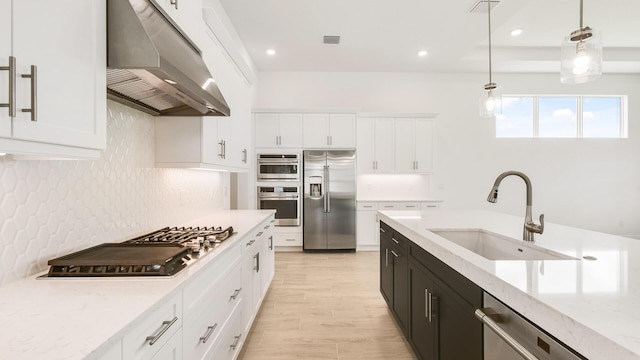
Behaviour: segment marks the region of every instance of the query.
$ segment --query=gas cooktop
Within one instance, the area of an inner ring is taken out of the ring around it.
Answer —
[[[50,267],[47,277],[112,277],[135,276],[172,276],[206,254],[218,245],[233,235],[233,228],[209,227],[168,227],[128,240],[122,243],[105,243],[48,261]]]

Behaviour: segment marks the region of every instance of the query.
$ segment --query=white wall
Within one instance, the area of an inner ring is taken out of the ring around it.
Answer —
[[[501,187],[499,204],[486,203],[486,198],[496,176],[505,170],[519,170],[529,175],[533,184],[533,208],[535,218],[543,211],[547,221],[622,235],[640,235],[640,166],[638,159],[640,152],[640,75],[605,75],[596,82],[579,86],[564,86],[559,84],[559,74],[497,74],[494,80],[503,86],[504,94],[540,93],[545,94],[620,94],[629,96],[629,138],[620,140],[602,139],[495,139],[495,121],[478,117],[479,91],[487,80],[484,74],[365,73],[262,72],[259,76],[253,108],[354,109],[363,112],[412,113],[440,113],[436,119],[435,174],[429,181],[429,193],[431,197],[444,199],[444,207],[464,209],[470,208],[487,209],[520,215],[524,215],[525,195],[523,182],[516,178],[506,179]]]
[[[105,242],[117,242],[167,226],[174,226],[217,210],[228,207],[229,199],[224,193],[224,187],[228,185],[228,173],[175,169],[154,169],[154,121],[151,116],[113,102],[108,101],[108,144],[100,159],[95,161],[15,161],[8,157],[0,158],[0,285],[34,274],[47,268],[47,260],[81,249]],[[221,224],[202,224],[209,226]]]

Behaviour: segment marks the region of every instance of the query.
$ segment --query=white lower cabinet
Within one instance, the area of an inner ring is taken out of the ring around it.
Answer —
[[[241,304],[242,292],[241,247],[237,245],[222,258],[206,270],[195,280],[189,283],[183,291],[185,316],[185,321],[183,327],[184,359],[201,359],[207,357],[219,336],[223,333],[225,325],[229,319],[231,313]]]
[[[196,263],[189,269],[196,272],[177,292],[158,303],[121,338],[95,359],[108,360],[124,359],[128,360],[139,359],[162,360],[199,359],[232,360],[237,358],[274,275],[275,264],[273,234],[274,217],[270,216],[229,248],[205,265]]]
[[[418,211],[431,210],[437,210],[440,205],[437,201],[410,202],[400,201],[357,201],[357,208],[356,218],[357,228],[357,251],[374,251],[379,250],[379,241],[378,219],[377,212],[380,210],[414,210]]]
[[[173,351],[169,349],[167,350],[162,347],[182,328],[182,292],[178,292],[171,297],[162,301],[158,307],[153,310],[130,331],[123,337],[123,359],[155,359],[155,357],[164,358],[164,351]]]
[[[379,246],[379,233],[377,230],[378,217],[377,219],[378,203],[376,202],[358,202],[357,207],[356,219],[357,227],[356,232],[357,236],[357,250],[376,250]]]
[[[217,360],[231,360],[236,359],[245,340],[247,332],[243,331],[242,316],[242,306],[238,306],[234,310],[225,326],[225,330],[216,343],[210,355],[202,358],[204,359]]]

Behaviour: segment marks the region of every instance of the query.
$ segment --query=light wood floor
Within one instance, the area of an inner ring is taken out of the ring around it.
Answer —
[[[350,253],[276,253],[276,274],[239,359],[245,360],[268,359],[280,360],[293,359],[299,360],[318,359],[417,359],[395,323],[379,291],[379,252],[359,252]]]

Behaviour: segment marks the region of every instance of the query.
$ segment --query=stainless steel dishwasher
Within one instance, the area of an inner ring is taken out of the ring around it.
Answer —
[[[566,360],[586,359],[546,333],[489,294],[484,292],[484,308],[475,310],[476,317],[484,323],[484,360],[517,360],[524,359],[533,360],[538,359],[549,360],[553,359]]]

